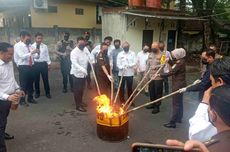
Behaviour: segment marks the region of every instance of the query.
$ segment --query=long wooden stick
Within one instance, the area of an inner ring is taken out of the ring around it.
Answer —
[[[91,67],[92,71],[95,81],[97,89],[98,95],[101,95],[101,93],[98,82],[95,72],[94,68],[91,62],[89,62]]]
[[[114,97],[114,81],[111,81],[111,97],[110,100],[112,104]],[[110,69],[110,74],[113,78],[112,68],[111,66]]]
[[[150,84],[152,80],[156,79],[157,75],[160,73],[163,68],[164,68],[165,64],[161,65],[161,66],[156,72],[154,76],[143,86],[142,87],[136,94],[132,99],[130,102],[128,99],[123,107],[125,110],[126,111],[132,104],[137,96],[144,90],[147,85],[149,85],[149,82]]]
[[[145,74],[141,81],[140,81],[136,87],[133,91],[132,93],[126,101],[123,107],[127,106],[127,105],[134,95],[135,93],[141,85],[148,75],[150,71],[150,67],[149,69]]]
[[[121,115],[125,115],[129,113],[137,110],[147,106],[155,103],[160,102],[160,101],[165,99],[176,94],[180,93],[180,89],[167,95],[162,97],[150,102],[144,104],[139,106],[127,111],[123,114]],[[192,84],[191,84],[184,88],[186,88],[187,89],[195,85],[196,85],[202,81],[197,80]]]
[[[119,84],[117,92],[114,100],[114,105],[117,101],[118,95],[119,95],[121,86],[123,79],[125,70],[123,70],[120,81],[119,80]]]

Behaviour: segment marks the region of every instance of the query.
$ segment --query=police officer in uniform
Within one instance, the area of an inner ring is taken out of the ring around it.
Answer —
[[[110,69],[110,63],[109,58],[107,53],[108,51],[108,45],[106,43],[102,43],[100,49],[100,51],[97,57],[96,70],[97,77],[101,93],[107,95],[107,97],[109,97],[109,93],[111,82],[113,82],[113,78],[112,77],[109,73]]]
[[[70,76],[71,63],[70,58],[70,54],[73,49],[74,45],[72,40],[69,40],[69,36],[70,36],[69,32],[65,32],[64,35],[64,39],[57,43],[57,48],[56,53],[58,56],[60,60],[61,71],[63,78],[63,93],[67,93],[67,85],[68,81],[69,81],[71,89],[72,92],[73,88],[73,80],[71,74]]]

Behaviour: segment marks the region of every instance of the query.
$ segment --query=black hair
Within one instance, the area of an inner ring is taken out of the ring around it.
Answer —
[[[113,40],[114,39],[110,36],[108,36],[104,38],[104,41],[108,40],[112,42]]]
[[[68,32],[64,32],[64,34],[70,36],[70,33]]]
[[[114,39],[114,44],[118,42],[120,45],[121,43],[122,42],[118,39],[116,39],[115,41]]]
[[[85,38],[81,36],[82,37],[78,37],[77,39],[77,43],[78,42],[82,40],[83,41],[85,41]]]
[[[12,48],[14,47],[10,44],[5,42],[0,42],[0,52],[8,52],[9,47],[10,48]]]
[[[214,60],[215,58],[216,52],[215,51],[211,49],[208,49],[203,52],[205,52],[207,57],[213,57]]]
[[[211,109],[213,109],[224,122],[226,125],[230,127],[230,95],[230,86],[228,85],[223,85],[225,86],[221,86],[214,89],[212,91],[210,99],[210,105]]]
[[[31,36],[31,34],[27,31],[21,31],[20,33],[20,37]]]
[[[39,32],[38,31],[35,35],[35,37],[42,36],[43,38],[43,34]]]
[[[217,59],[211,64],[210,68],[210,72],[213,77],[214,77],[215,81],[218,81],[218,78],[221,78],[224,82],[225,84],[230,85],[230,57],[226,57],[226,56],[219,59]]]

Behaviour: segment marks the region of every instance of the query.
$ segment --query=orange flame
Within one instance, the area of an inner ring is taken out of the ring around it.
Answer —
[[[110,99],[105,95],[100,95],[102,96],[98,96],[93,99],[97,102],[97,107],[96,109],[99,114],[104,114],[105,117],[110,118],[116,117],[122,114],[123,114],[124,110],[121,108],[118,109],[120,110],[115,111],[113,107],[111,106]]]

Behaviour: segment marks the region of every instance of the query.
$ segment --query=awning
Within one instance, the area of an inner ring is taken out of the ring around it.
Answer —
[[[182,16],[177,16],[161,15],[149,14],[135,13],[126,11],[121,13],[123,14],[137,16],[141,17],[154,18],[164,19],[175,20],[192,20],[196,21],[195,20],[201,21],[205,21],[208,19],[203,19],[198,17],[194,17]]]

